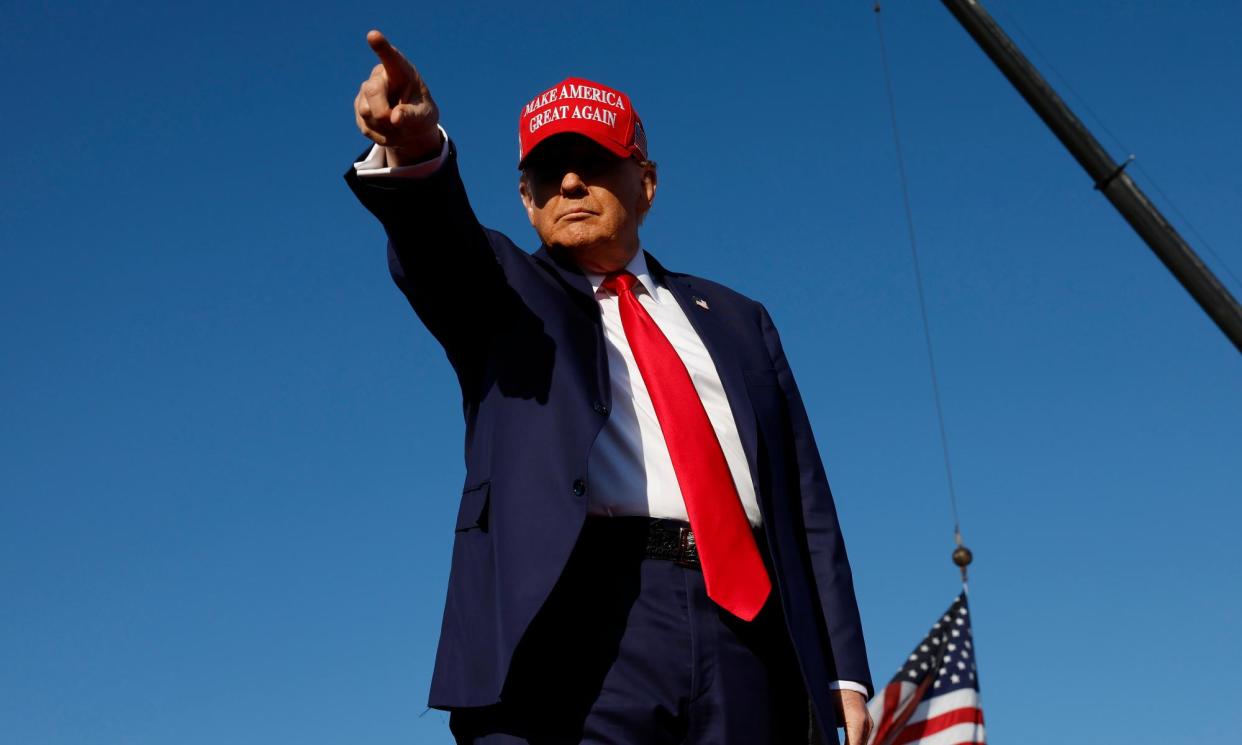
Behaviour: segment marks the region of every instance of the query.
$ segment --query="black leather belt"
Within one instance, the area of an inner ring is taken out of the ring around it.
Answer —
[[[681,566],[693,568],[702,568],[694,534],[688,522],[672,519],[632,516],[590,516],[587,523],[588,529],[596,533],[586,541],[599,550],[610,552],[619,550],[625,552],[633,551],[647,558],[671,561]],[[762,553],[767,546],[762,530],[755,530],[755,539]]]

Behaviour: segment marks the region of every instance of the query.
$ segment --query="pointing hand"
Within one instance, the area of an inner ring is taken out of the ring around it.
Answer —
[[[357,126],[365,136],[385,148],[389,165],[394,166],[427,160],[436,156],[443,145],[438,128],[439,111],[426,85],[413,65],[376,29],[367,34],[368,43],[380,61],[372,70],[369,78],[361,84],[354,106]]]

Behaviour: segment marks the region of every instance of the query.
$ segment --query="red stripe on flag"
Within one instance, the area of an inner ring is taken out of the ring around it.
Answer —
[[[873,743],[883,743],[894,725],[894,715],[900,702],[901,681],[893,681],[887,686],[884,692],[884,706],[880,721],[876,723],[876,731],[872,738]]]
[[[913,715],[928,690],[932,685],[934,679],[930,676],[926,676],[906,699],[900,702],[901,707],[888,722],[886,730],[878,731],[873,741],[877,745],[895,745],[895,738],[900,736],[906,724]],[[900,691],[901,681],[895,681],[889,686],[897,686]],[[887,697],[885,703],[887,708]]]
[[[903,745],[937,733],[950,727],[965,723],[983,724],[983,718],[981,709],[974,707],[959,708],[907,726],[893,742],[893,745]]]

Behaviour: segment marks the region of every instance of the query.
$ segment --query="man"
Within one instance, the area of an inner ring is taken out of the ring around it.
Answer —
[[[347,183],[388,232],[390,272],[425,325],[443,346],[461,385],[466,426],[466,478],[458,515],[447,601],[429,704],[452,712],[449,723],[459,743],[735,743],[749,745],[806,742],[812,728],[834,742],[839,721],[850,745],[862,745],[871,725],[864,702],[873,691],[851,576],[832,500],[804,408],[771,320],[761,305],[713,282],[667,270],[639,246],[638,228],[654,200],[658,180],[640,120],[625,93],[573,77],[535,97],[521,112],[519,194],[542,246],[533,256],[476,222],[458,175],[454,145],[439,125],[439,110],[415,68],[376,30],[367,39],[380,61],[355,98],[356,123],[375,144],[346,175]]]

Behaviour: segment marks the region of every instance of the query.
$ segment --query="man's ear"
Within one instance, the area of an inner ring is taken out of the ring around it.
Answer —
[[[525,209],[532,226],[534,225],[534,198],[531,192],[529,182],[524,173],[519,180],[519,193]]]
[[[643,167],[642,181],[643,193],[645,204],[644,213],[650,210],[654,202],[655,197],[658,184],[658,176],[656,168],[652,163]]]

